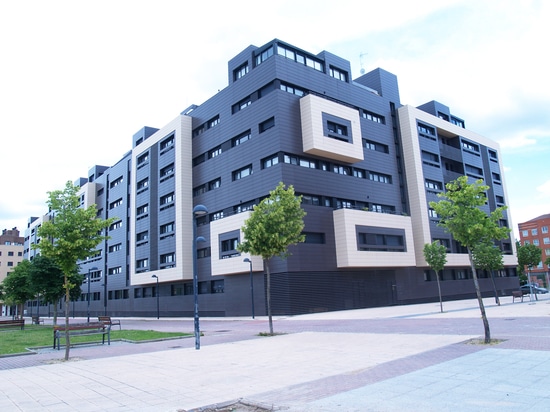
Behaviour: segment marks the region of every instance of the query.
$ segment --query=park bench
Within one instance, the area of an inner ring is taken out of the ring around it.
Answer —
[[[113,319],[109,316],[98,316],[98,321],[106,324],[111,326],[116,325],[118,325],[119,326],[119,330],[121,330],[121,324],[119,319]]]
[[[40,324],[44,324],[44,319],[42,319],[38,316],[32,316],[32,324],[38,325]]]
[[[106,343],[105,342],[105,337],[107,334],[108,342],[110,346],[110,326],[102,322],[91,322],[93,323],[71,324],[68,325],[68,331],[70,336],[98,335],[101,334],[102,336],[102,344]],[[53,348],[60,349],[60,340],[65,334],[66,329],[65,325],[58,325],[53,328],[54,337]]]
[[[23,319],[13,319],[9,320],[0,320],[0,328],[9,328],[20,327],[21,330],[24,330],[24,326],[25,320]]]
[[[516,298],[521,299],[521,302],[523,302],[523,300],[524,296],[528,296],[531,301],[531,296],[529,292],[530,291],[514,290],[513,292],[512,290],[513,303],[514,303]]]

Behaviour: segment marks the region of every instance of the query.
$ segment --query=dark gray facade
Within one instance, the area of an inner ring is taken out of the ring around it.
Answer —
[[[289,259],[274,259],[271,266],[273,314],[291,314],[430,301],[438,299],[436,282],[418,250],[423,243],[438,239],[446,244],[450,254],[459,255],[443,272],[444,300],[475,296],[470,272],[461,249],[439,226],[427,205],[448,182],[465,173],[473,179],[482,178],[489,186],[487,211],[507,203],[497,144],[467,131],[463,120],[452,115],[448,107],[433,101],[415,109],[401,104],[396,76],[380,68],[352,80],[350,62],[325,51],[315,55],[276,39],[261,47],[250,46],[228,62],[228,86],[202,104],[189,107],[171,124],[159,129],[145,127],[133,136],[131,151],[112,167],[95,166],[81,185],[102,218],[116,217],[118,222],[107,231],[110,239],[101,246],[101,253],[81,265],[83,274],[95,267],[91,280],[93,313],[120,316],[155,316],[158,298],[161,316],[193,316],[192,260],[193,246],[192,205],[205,205],[210,213],[197,221],[197,234],[206,240],[197,245],[200,311],[202,316],[234,316],[251,314],[251,278],[254,286],[254,305],[257,316],[265,314],[265,283],[263,267],[255,260],[250,266],[234,248],[241,238],[240,228],[253,207],[281,182],[292,185],[303,201],[306,242],[292,247]],[[496,281],[500,294],[518,287],[511,239],[500,243],[508,258]],[[86,304],[87,288],[84,284],[82,301],[75,302],[75,312],[82,314]],[[484,294],[492,291],[490,280],[484,272],[480,281]]]

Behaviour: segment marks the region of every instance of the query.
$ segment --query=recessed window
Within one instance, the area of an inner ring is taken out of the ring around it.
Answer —
[[[329,73],[331,77],[335,78],[344,82],[348,82],[348,75],[345,71],[332,66],[330,66]]]
[[[137,191],[141,191],[146,189],[148,186],[148,178],[144,178],[146,179],[143,179],[137,183],[137,188],[136,186]]]
[[[122,246],[121,243],[120,243],[113,245],[109,246],[109,250],[108,248],[109,253],[115,252],[121,250]]]
[[[239,145],[251,139],[251,134],[250,130],[247,131],[235,137],[231,140],[231,146],[234,147]]]
[[[262,133],[274,127],[275,126],[274,117],[271,118],[259,124],[259,133]]]
[[[174,165],[173,163],[167,166],[166,166],[160,170],[160,174],[159,176],[161,180],[162,182],[170,177],[173,177],[174,173]]]
[[[171,204],[174,202],[174,193],[172,192],[161,197],[160,200],[160,206],[163,206]]]
[[[171,223],[167,223],[160,226],[160,234],[163,235],[171,233],[175,232],[174,231],[174,222],[169,222]]]
[[[234,80],[237,80],[241,78],[249,72],[249,69],[248,62],[246,62],[240,66],[236,69],[234,71]]]
[[[121,205],[122,205],[122,198],[120,198],[115,201],[111,203],[110,202],[110,207],[108,208],[112,209],[117,207]]]
[[[121,176],[110,183],[110,187],[111,189],[115,187],[123,182],[123,177]]]
[[[249,165],[245,167],[235,171],[232,173],[233,181],[238,180],[239,180],[252,174],[252,165]]]
[[[383,153],[389,153],[389,147],[386,145],[380,143],[365,139],[363,139],[363,147],[366,149]]]
[[[219,156],[222,152],[222,147],[220,146],[218,146],[208,152],[208,158],[210,159]]]
[[[137,166],[140,167],[148,163],[149,159],[149,153],[147,152],[138,157],[137,160]]]
[[[384,116],[379,115],[375,113],[365,110],[362,111],[363,118],[372,121],[376,123],[385,124],[385,121]]]
[[[419,133],[430,136],[431,137],[436,136],[435,129],[435,128],[429,126],[421,123],[418,123],[418,129]]]
[[[167,151],[169,149],[173,148],[174,144],[174,135],[172,135],[170,136],[162,141],[161,140],[160,147],[161,152]]]
[[[376,182],[380,182],[382,183],[391,184],[392,183],[392,179],[391,176],[379,173],[371,172],[369,172],[369,179]]]

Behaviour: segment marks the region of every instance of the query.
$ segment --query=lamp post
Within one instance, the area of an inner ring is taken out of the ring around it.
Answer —
[[[202,216],[206,215],[208,212],[207,208],[203,205],[199,204],[194,207],[193,212],[193,279],[194,301],[194,323],[195,345],[195,349],[198,350],[200,349],[200,332],[199,323],[198,300],[198,279],[197,256],[197,243],[199,240],[199,238],[197,238],[197,219]],[[202,242],[205,238],[201,238]]]
[[[157,318],[158,320],[160,316],[159,303],[159,279],[157,275],[152,275],[152,278],[156,278],[156,287],[157,313]]]
[[[91,271],[95,271],[99,269],[96,267],[92,267],[88,269],[87,288],[87,323],[91,322],[90,321],[90,291],[91,275]]]
[[[249,263],[250,269],[250,282],[251,300],[252,318],[254,319],[255,317],[254,304],[254,289],[253,282],[252,265],[252,261],[248,258],[246,258],[242,261],[248,263]]]

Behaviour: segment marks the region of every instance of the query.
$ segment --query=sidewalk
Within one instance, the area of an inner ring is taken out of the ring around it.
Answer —
[[[180,340],[159,346],[159,351],[80,361],[78,356],[85,348],[71,349],[73,361],[0,371],[0,411],[188,411],[209,405],[242,399],[278,410],[301,412],[356,411],[504,411],[512,410],[545,411],[550,407],[550,346],[543,350],[517,350],[528,336],[511,336],[504,345],[481,345],[464,343],[481,335],[470,334],[410,333],[421,319],[442,319],[448,323],[466,317],[482,330],[477,300],[444,302],[444,313],[439,313],[439,303],[316,314],[282,318],[275,321],[288,325],[298,321],[327,322],[349,323],[352,330],[360,319],[385,319],[389,323],[410,325],[406,331],[396,329],[390,333],[371,333],[365,329],[352,332],[304,332],[201,346],[200,350],[182,345]],[[540,327],[535,330],[535,339],[550,343],[550,299],[544,296],[533,302],[511,303],[511,297],[503,297],[501,306],[496,306],[491,298],[484,300],[489,319],[533,319]]]

